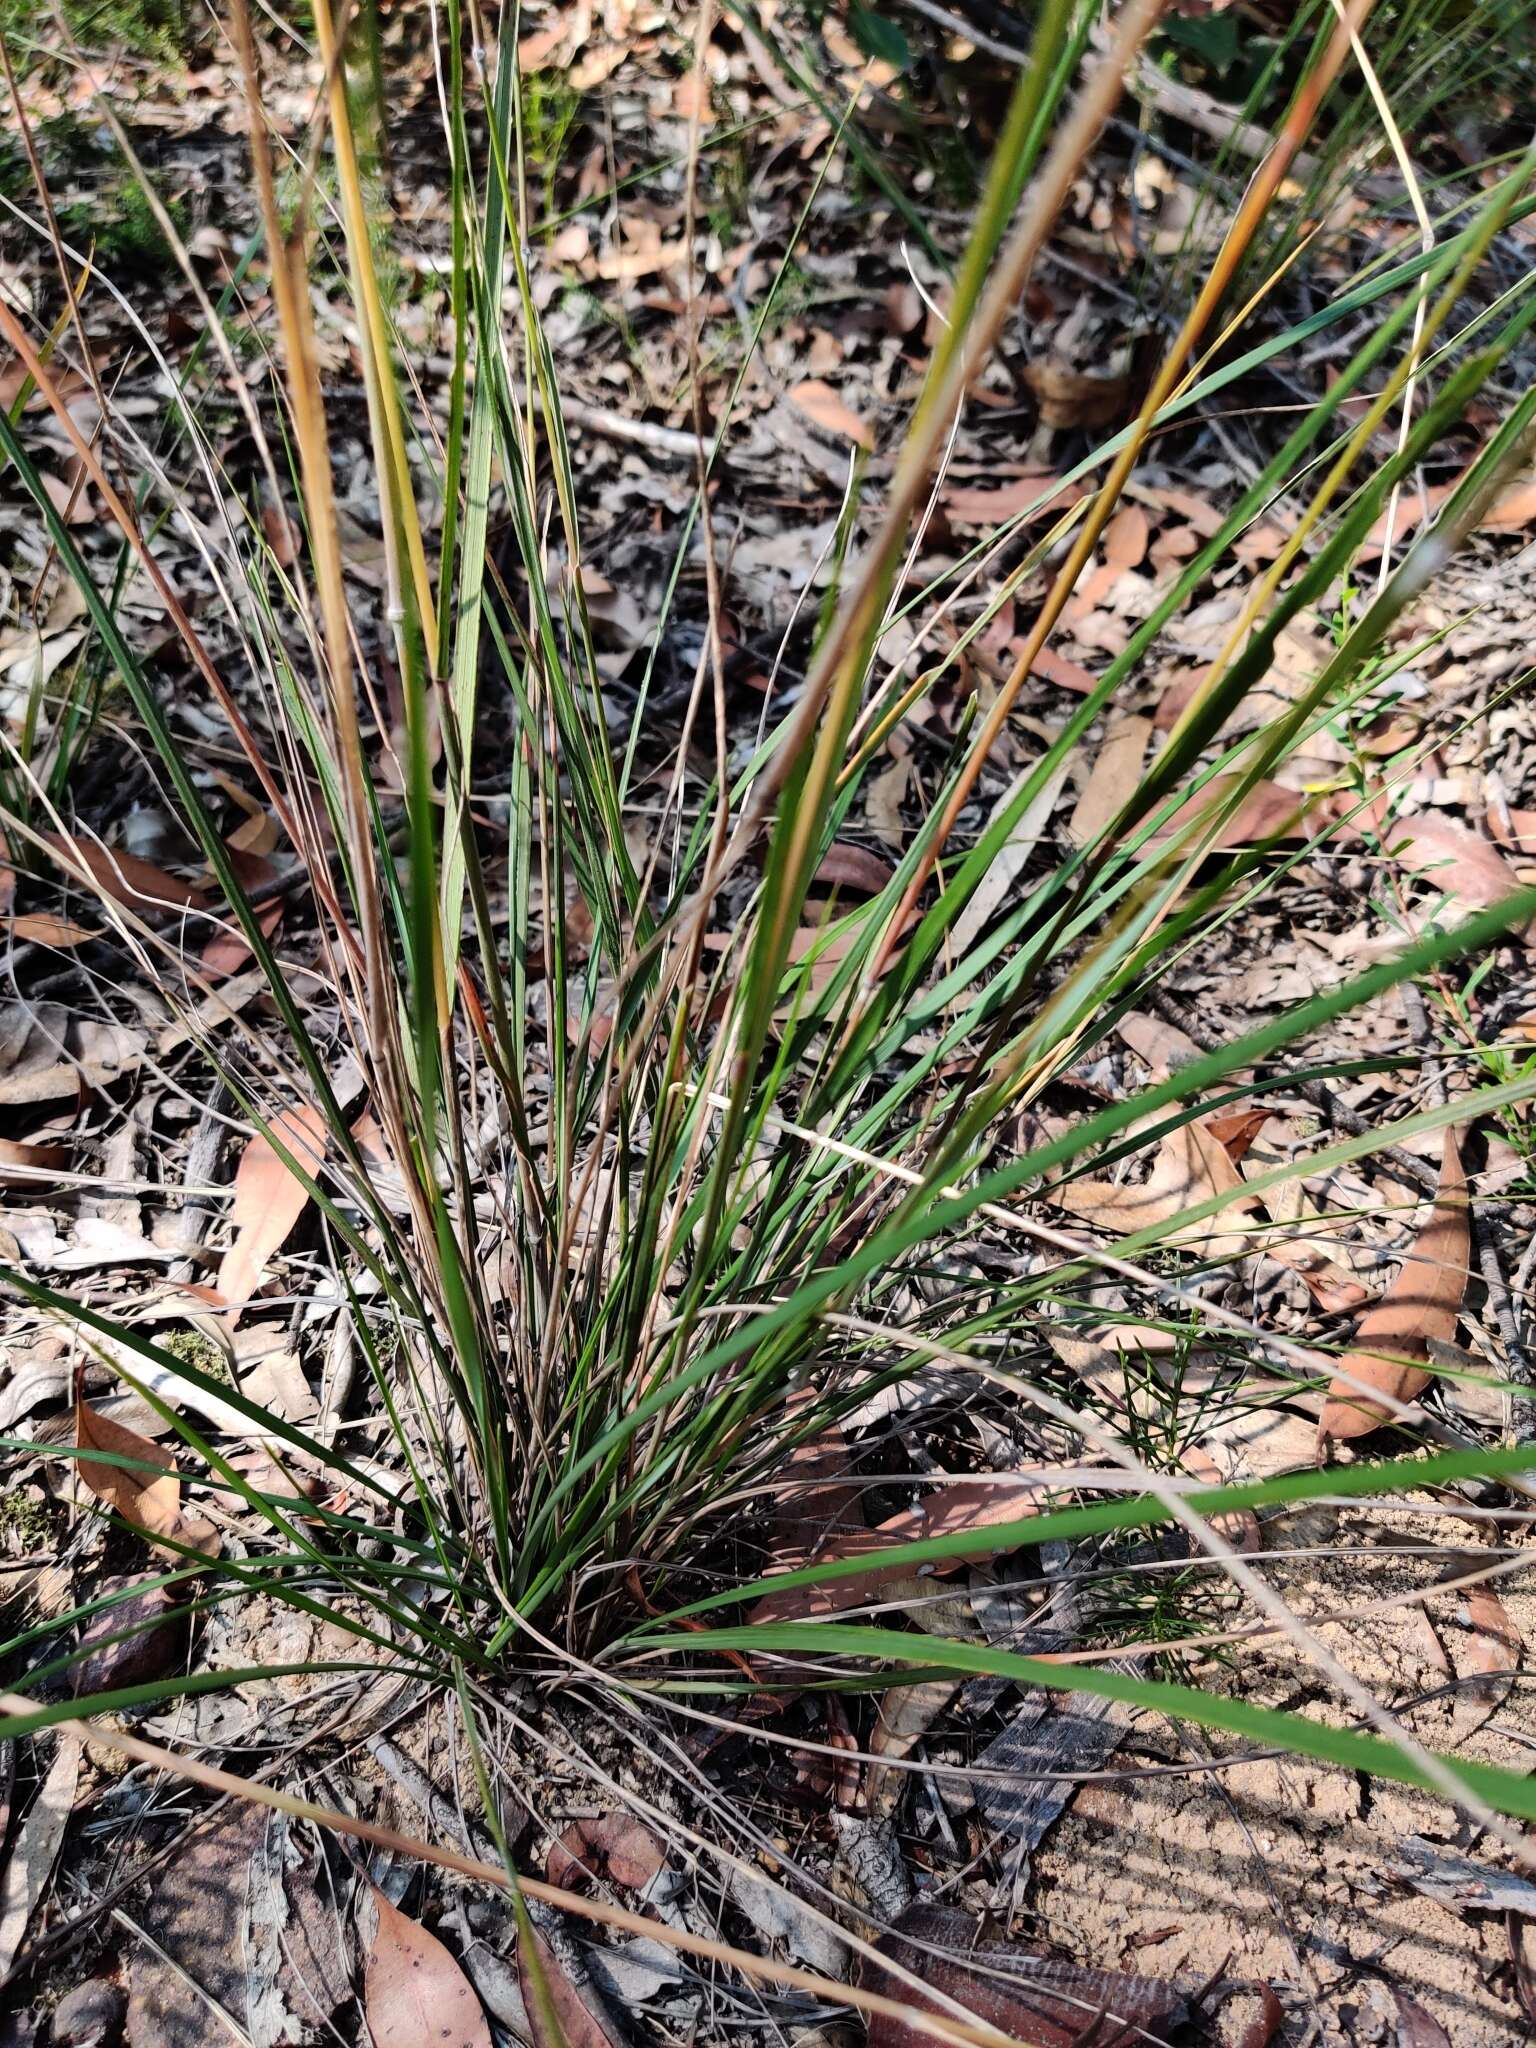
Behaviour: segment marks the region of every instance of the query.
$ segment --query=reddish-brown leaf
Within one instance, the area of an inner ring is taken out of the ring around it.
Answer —
[[[1273,1113],[1272,1107],[1259,1105],[1212,1116],[1204,1120],[1206,1128],[1221,1144],[1234,1164],[1239,1163]]]
[[[1261,2010],[1247,2025],[1236,2048],[1269,2048],[1284,2021],[1284,2008],[1271,1987],[1267,1984],[1256,1987],[1261,2001]]]
[[[624,2043],[602,2007],[601,2000],[590,1980],[580,1987],[574,1982],[549,1944],[535,1931],[532,1935],[536,1963],[551,2010],[547,2012],[522,1952],[522,1937],[519,1941],[519,1971],[534,2048],[624,2048]]]
[[[1395,1984],[1392,1993],[1397,2009],[1396,2048],[1453,2048],[1451,2038],[1439,2022],[1417,2001]]]
[[[308,1191],[264,1134],[258,1132],[247,1146],[236,1172],[231,1219],[233,1239],[219,1266],[216,1284],[225,1300],[238,1306],[248,1301],[262,1280],[268,1263],[292,1230],[310,1199]],[[312,1178],[324,1158],[326,1125],[319,1111],[308,1104],[282,1112],[271,1122],[275,1136]]]
[[[1267,780],[1258,782],[1241,801],[1235,813],[1221,826],[1212,843],[1214,849],[1229,849],[1275,839],[1311,838],[1334,813],[1327,799],[1305,797]],[[1237,783],[1237,775],[1217,775],[1182,805],[1164,825],[1158,838],[1173,837],[1189,829],[1216,806]]]
[[[1186,2038],[1188,2014],[1184,1997],[1174,1984],[1144,1977],[1076,1966],[1017,1943],[986,1939],[975,1920],[965,1914],[920,1903],[903,1912],[894,1930],[876,1943],[877,1951],[910,1971],[935,1992],[961,2003],[969,2013],[1027,2048],[1139,2048]],[[878,2013],[868,2023],[868,2048],[926,2048],[932,2038],[901,2019]],[[866,1963],[861,1970],[868,1987],[913,2003],[922,2010],[945,2010]]]
[[[1487,838],[1434,814],[1393,819],[1380,828],[1382,841],[1401,868],[1443,892],[1455,902],[1475,908],[1490,907],[1517,889],[1519,880],[1499,850]],[[1536,936],[1536,925],[1526,925],[1515,934],[1529,944]]]
[[[425,1929],[394,1907],[376,1887],[370,1887],[378,1915],[377,1931],[367,1957],[364,1985],[364,2007],[375,2048],[493,2048],[489,2024],[469,1981],[446,1947]]]
[[[1390,1410],[1361,1391],[1359,1382],[1408,1403],[1429,1381],[1429,1340],[1452,1343],[1468,1277],[1470,1241],[1465,1177],[1454,1132],[1446,1131],[1438,1193],[1432,1212],[1387,1294],[1359,1321],[1353,1346],[1331,1386],[1321,1425],[1324,1437],[1351,1438],[1367,1433],[1389,1418]]]
[[[170,908],[203,908],[209,900],[204,890],[121,848],[108,848],[91,839],[47,833],[40,837],[58,852],[66,866],[87,871],[102,895],[142,914],[147,910]]]
[[[549,1882],[568,1889],[581,1890],[595,1881],[608,1881],[633,1891],[642,1891],[664,1869],[664,1849],[653,1833],[636,1819],[621,1812],[577,1820],[568,1827],[551,1850],[546,1864]]]
[[[228,928],[215,932],[202,948],[201,967],[210,978],[221,979],[236,973],[251,957],[250,946],[233,918],[228,919]],[[238,843],[243,827],[227,841],[234,872],[243,889],[251,894],[275,880],[277,869],[265,853],[244,849]],[[263,904],[255,913],[257,926],[269,940],[283,922],[285,906],[279,898]],[[247,825],[264,831],[270,823],[264,813],[247,820]]]
[[[830,846],[816,870],[815,882],[821,886],[852,890],[873,895],[884,889],[891,879],[894,871],[888,862],[863,846],[838,840]]]
[[[83,1631],[79,1647],[83,1655],[72,1672],[72,1688],[77,1698],[158,1679],[171,1670],[181,1657],[188,1630],[188,1612],[175,1604],[169,1591],[150,1574],[131,1579],[99,1581],[94,1590],[102,1595],[142,1581],[144,1589],[97,1614]]]

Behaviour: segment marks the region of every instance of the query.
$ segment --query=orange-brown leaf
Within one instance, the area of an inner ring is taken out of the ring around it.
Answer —
[[[99,932],[64,918],[47,913],[23,913],[12,920],[11,931],[14,941],[36,943],[62,950],[72,949],[98,936]]]
[[[140,1433],[99,1413],[77,1398],[75,1440],[77,1449],[132,1460],[155,1469],[148,1472],[83,1456],[76,1461],[82,1483],[105,1504],[150,1537],[152,1546],[179,1562],[181,1553],[170,1544],[154,1543],[156,1536],[214,1555],[221,1541],[208,1522],[184,1512],[180,1503],[181,1481],[170,1453]]]
[[[0,1139],[0,1188],[38,1191],[52,1172],[67,1167],[70,1155],[68,1146]]]
[[[874,435],[868,423],[852,410],[829,384],[820,379],[808,379],[794,385],[787,394],[792,405],[815,425],[831,436],[847,439],[866,449],[873,448]]]
[[[258,1132],[247,1146],[236,1173],[231,1219],[233,1239],[221,1262],[216,1283],[225,1300],[237,1305],[247,1302],[263,1278],[268,1263],[295,1226],[309,1200],[309,1192],[265,1135]],[[326,1126],[320,1112],[308,1104],[280,1113],[272,1122],[273,1134],[312,1178],[324,1157]]]
[[[1082,494],[1076,487],[1064,487],[1056,476],[1044,473],[1026,476],[995,489],[959,487],[944,492],[942,506],[950,522],[973,527],[992,527],[1029,511],[1036,516],[1055,515]]]
[[[1389,1418],[1390,1410],[1361,1391],[1361,1382],[1402,1402],[1411,1402],[1430,1379],[1430,1340],[1452,1343],[1468,1277],[1470,1237],[1465,1178],[1454,1133],[1447,1130],[1438,1192],[1432,1212],[1387,1294],[1359,1321],[1353,1346],[1331,1386],[1321,1425],[1324,1437],[1351,1438],[1367,1433]]]

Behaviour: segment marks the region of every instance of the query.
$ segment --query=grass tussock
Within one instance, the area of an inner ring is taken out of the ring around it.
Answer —
[[[1520,1485],[1529,1445],[1380,1458],[1232,1487],[1189,1488],[1178,1416],[1132,1431],[1040,1370],[1030,1335],[1064,1319],[1093,1279],[1118,1275],[1146,1324],[1215,1332],[1233,1369],[1318,1386],[1318,1358],[1195,1293],[1203,1241],[1268,1189],[1530,1100],[1532,1062],[1506,1063],[1377,1133],[1324,1133],[1305,1156],[1125,1229],[1064,1228],[1038,1196],[1104,1178],[1220,1109],[1288,1087],[1319,1033],[1388,990],[1482,958],[1536,913],[1536,891],[1410,932],[1394,955],[1036,1141],[1029,1116],[1145,994],[1370,798],[1345,787],[1316,831],[1234,838],[1230,828],[1317,730],[1388,691],[1400,623],[1536,452],[1536,396],[1500,379],[1536,324],[1530,279],[1487,292],[1490,251],[1536,204],[1532,153],[1509,155],[1293,326],[1270,312],[1315,222],[1314,198],[1381,114],[1357,59],[1372,8],[1313,9],[1280,39],[1247,95],[1268,142],[1227,216],[1188,260],[1186,301],[1132,420],[1075,465],[1083,495],[1043,524],[1024,514],[930,578],[917,566],[962,408],[1106,122],[1170,28],[1153,0],[1128,0],[1101,38],[1076,0],[1043,0],[907,430],[877,485],[854,478],[802,685],[747,747],[733,742],[712,475],[732,423],[700,419],[693,510],[674,546],[706,592],[696,666],[675,733],[650,709],[656,652],[621,725],[599,663],[561,382],[528,269],[529,223],[550,211],[549,102],[521,91],[510,21],[489,45],[455,0],[441,14],[440,87],[454,213],[446,412],[425,405],[380,242],[368,77],[330,0],[314,6],[325,83],[305,150],[283,160],[268,129],[258,31],[239,0],[229,26],[245,99],[260,252],[217,301],[149,183],[146,202],[203,310],[205,364],[242,410],[254,470],[200,541],[221,609],[219,652],[156,558],[156,529],[181,517],[193,468],[226,483],[206,418],[179,390],[170,447],[151,458],[107,398],[98,435],[80,429],[64,371],[90,348],[68,302],[51,328],[0,300],[0,337],[56,422],[121,543],[122,576],[152,587],[184,664],[311,906],[303,956],[274,927],[181,747],[162,687],[40,473],[24,407],[0,413],[0,447],[75,588],[92,655],[89,693],[31,719],[3,765],[4,829],[18,862],[72,879],[180,1019],[239,1123],[318,1218],[370,1415],[389,1426],[368,1452],[265,1407],[207,1355],[9,1269],[12,1295],[77,1334],[177,1432],[186,1474],[245,1518],[244,1554],[209,1558],[182,1521],[155,1527],[164,1580],[213,1605],[260,1594],[350,1633],[356,1660],[457,1689],[470,1723],[507,1674],[560,1661],[626,1696],[899,1682],[910,1665],[1103,1695],[1336,1764],[1432,1788],[1487,1816],[1536,1817],[1526,1778],[1430,1752],[1400,1728],[1230,1544],[1224,1516],[1346,1491],[1378,1496],[1468,1477]],[[1334,1685],[1348,1726],[1250,1704],[1228,1688],[1102,1663],[1059,1664],[848,1615],[841,1589],[1036,1543],[1174,1523]],[[1249,371],[1323,335],[1336,352],[1329,387],[1303,408],[1051,739],[978,822],[997,744],[1155,439]],[[785,1475],[881,1393],[1005,1399],[1043,1449],[1031,1511],[795,1565],[771,1529]],[[1078,844],[989,893],[1024,821],[1157,644],[1282,494],[1297,513],[1278,552],[1242,578],[1220,649],[1142,776]],[[132,902],[77,853],[68,772],[108,689],[131,719],[207,869],[193,923]],[[945,685],[1005,604],[1031,622],[997,688],[958,719],[937,795],[887,878],[864,893],[824,879],[892,731]],[[384,600],[359,604],[337,494],[335,405],[315,332],[310,277],[327,260],[345,267],[380,515]],[[226,1683],[196,1670],[79,1702],[48,1697],[73,1665],[53,1623],[5,1646],[28,1668],[0,1735]],[[1376,72],[1418,67],[1430,97],[1478,82],[1468,16],[1448,7],[1386,13]],[[1473,413],[1492,423],[1433,520],[1362,573],[1368,539],[1451,428]],[[1350,589],[1327,660],[1277,717],[1242,725],[1290,623]],[[212,1029],[215,931],[264,982],[260,1025]],[[1340,1360],[1334,1398],[1409,1416],[1402,1380]],[[270,299],[256,386],[234,297],[259,277]],[[79,256],[37,195],[60,276],[84,291]],[[96,1469],[146,1476],[134,1450],[75,1441]],[[755,347],[793,270],[790,243],[743,347]],[[1107,1485],[1051,1490],[1052,1459],[1113,1475]],[[881,649],[900,620],[918,653],[892,669]],[[254,1473],[215,1403],[269,1453]],[[129,1521],[141,1494],[91,1482]],[[686,203],[697,225],[697,128]]]

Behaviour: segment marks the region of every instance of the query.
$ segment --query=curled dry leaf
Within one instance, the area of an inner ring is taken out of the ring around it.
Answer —
[[[874,437],[871,427],[848,406],[831,385],[820,379],[807,379],[791,387],[787,395],[791,404],[815,425],[830,435],[850,440],[866,450],[874,446]]]
[[[75,1440],[78,1449],[136,1461],[134,1466],[102,1462],[84,1455],[75,1462],[82,1482],[95,1496],[150,1538],[152,1547],[179,1563],[184,1561],[181,1551],[171,1545],[183,1545],[212,1556],[221,1548],[217,1532],[200,1517],[182,1511],[181,1484],[171,1453],[136,1431],[97,1412],[77,1398]],[[171,1539],[164,1545],[153,1541],[156,1536]]]
[[[1052,357],[1023,364],[1022,375],[1037,399],[1041,425],[1055,430],[1100,426],[1115,420],[1127,406],[1131,382],[1127,371],[1084,371]]]
[[[1250,2020],[1238,2042],[1238,2048],[1270,2048],[1284,2021],[1285,2013],[1280,2001],[1268,1984],[1255,1987],[1255,1992],[1260,2001],[1260,2011]]]
[[[889,862],[862,846],[839,840],[828,848],[815,873],[814,882],[821,886],[876,895],[888,885],[894,872]]]
[[[1123,1183],[1085,1177],[1045,1191],[1046,1198],[1068,1212],[1118,1236],[1173,1223],[1187,1210],[1210,1197],[1240,1189],[1243,1178],[1220,1141],[1196,1121],[1167,1134],[1158,1147],[1148,1179],[1139,1183]],[[1238,1193],[1220,1214],[1168,1232],[1165,1242],[1198,1251],[1212,1261],[1233,1257],[1249,1247],[1245,1234],[1223,1227],[1223,1218],[1252,1210],[1257,1198]]]
[[[1029,2048],[1066,2048],[1091,2042],[1094,2048],[1138,2048],[1185,2038],[1189,2012],[1178,1986],[1153,1979],[1059,1962],[1017,1943],[981,1939],[977,1924],[967,1915],[921,1903],[913,1905],[875,1946],[878,1954],[899,1963],[938,1993],[958,2001],[979,2020]],[[880,2013],[869,2021],[868,2048],[921,2048],[931,2038],[900,2019]],[[908,2000],[921,2008],[939,2011],[904,1984],[865,1964],[862,1973],[869,1987]]]
[[[455,1959],[440,1941],[390,1903],[376,1887],[371,1887],[379,1921],[366,1959],[363,2007],[376,2048],[493,2048],[490,2027],[477,1996]]]
[[[1473,909],[1491,907],[1518,889],[1519,879],[1491,840],[1438,816],[1413,816],[1394,819],[1380,827],[1382,841],[1397,865],[1460,905]],[[1529,923],[1514,933],[1528,946],[1536,942],[1536,923]]]
[[[1320,1426],[1325,1437],[1350,1438],[1366,1434],[1388,1418],[1390,1410],[1361,1389],[1376,1388],[1402,1402],[1412,1401],[1429,1380],[1430,1340],[1452,1343],[1468,1277],[1470,1238],[1465,1176],[1454,1131],[1446,1131],[1439,1188],[1432,1212],[1387,1294],[1359,1321],[1353,1346],[1332,1383]]]
[[[633,1816],[618,1812],[573,1822],[551,1849],[546,1866],[549,1881],[566,1889],[581,1890],[595,1881],[608,1881],[633,1891],[643,1891],[664,1869],[664,1850],[654,1834]]]
[[[219,1294],[237,1307],[249,1301],[264,1276],[267,1264],[291,1232],[309,1201],[309,1192],[265,1134],[258,1132],[248,1144],[236,1172],[231,1219],[233,1239],[221,1262],[216,1281]],[[273,1118],[271,1127],[277,1139],[310,1176],[317,1174],[324,1157],[326,1125],[318,1109],[302,1104]]]

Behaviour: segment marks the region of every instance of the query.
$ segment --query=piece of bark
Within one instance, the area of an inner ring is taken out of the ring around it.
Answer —
[[[978,1760],[970,1787],[984,1821],[1001,1836],[1010,1859],[1028,1857],[1074,1797],[1081,1773],[1100,1771],[1125,1737],[1131,1711],[1121,1703],[1081,1696],[1065,1706],[1042,1694],[1029,1696],[1014,1719],[991,1742]],[[1018,1773],[1013,1783],[993,1774]]]

